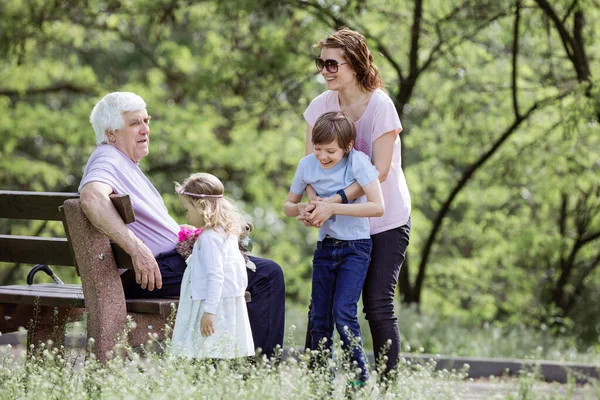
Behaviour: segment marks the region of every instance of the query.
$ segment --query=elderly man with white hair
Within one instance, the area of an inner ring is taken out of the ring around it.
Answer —
[[[121,277],[126,298],[139,298],[179,296],[182,278],[187,264],[175,249],[178,239],[179,226],[169,214],[161,196],[139,167],[140,161],[149,154],[150,130],[150,118],[144,100],[136,94],[127,92],[115,92],[107,95],[95,105],[89,119],[95,131],[97,146],[88,161],[79,187],[82,209],[92,224],[105,234],[131,256],[134,269],[122,271]],[[285,301],[285,286],[281,267],[273,261],[250,256],[250,260],[256,265],[255,271],[248,270],[248,287],[251,297],[248,309],[255,346],[261,348],[265,354],[272,355],[275,346],[283,344]],[[129,194],[136,217],[136,222],[125,225],[109,198],[112,193]]]

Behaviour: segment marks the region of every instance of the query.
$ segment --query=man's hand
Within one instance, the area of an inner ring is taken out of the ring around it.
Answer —
[[[200,327],[201,333],[203,337],[207,337],[213,335],[215,331],[214,328],[214,314],[207,313],[205,312],[202,316],[200,324]]]
[[[82,210],[91,223],[131,256],[137,283],[141,285],[142,289],[154,290],[155,286],[159,290],[162,286],[162,278],[156,261],[151,251],[125,224],[112,203],[109,196],[114,191],[109,185],[99,182],[89,182],[82,189],[80,195]]]
[[[156,286],[157,290],[162,288],[162,277],[157,262],[149,248],[144,243],[139,243],[137,250],[132,256],[132,260],[136,278],[136,282],[140,285],[142,289],[147,289],[152,292]]]

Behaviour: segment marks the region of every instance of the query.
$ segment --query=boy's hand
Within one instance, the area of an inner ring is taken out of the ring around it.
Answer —
[[[314,205],[315,207],[308,218],[309,223],[313,226],[320,228],[324,222],[326,222],[333,214],[333,204],[325,201],[311,201],[311,205]]]
[[[202,316],[200,324],[200,328],[202,336],[205,337],[211,336],[215,332],[214,327],[214,314],[207,313],[205,312]]]
[[[297,220],[302,221],[305,226],[309,227],[313,225],[308,221],[308,218],[315,207],[316,206],[305,203],[300,203],[296,206],[298,206],[298,210],[299,214],[297,218]]]

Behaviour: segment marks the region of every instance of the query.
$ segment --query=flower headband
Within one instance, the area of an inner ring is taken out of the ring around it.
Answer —
[[[176,192],[180,195],[187,195],[192,197],[209,198],[222,198],[224,194],[215,195],[203,194],[199,194],[183,191],[185,190],[181,187],[180,187],[176,189]]]

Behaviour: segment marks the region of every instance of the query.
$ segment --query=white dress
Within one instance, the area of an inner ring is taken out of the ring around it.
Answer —
[[[220,296],[214,314],[214,335],[203,337],[200,330],[200,322],[207,305],[206,299],[193,301],[192,297],[194,289],[192,283],[193,269],[199,267],[197,263],[189,262],[183,277],[175,325],[172,339],[171,354],[191,358],[212,358],[227,359],[251,356],[255,354],[250,324],[244,295],[232,297]],[[242,272],[246,280],[245,263]],[[234,268],[235,274],[239,274],[239,268]],[[194,252],[199,250],[195,244]],[[235,244],[237,251],[237,238]],[[205,235],[204,231],[200,236]],[[192,257],[196,256],[193,252]]]

